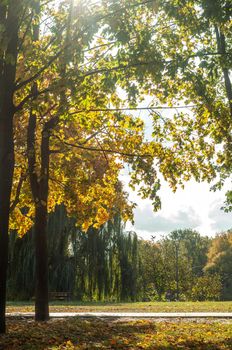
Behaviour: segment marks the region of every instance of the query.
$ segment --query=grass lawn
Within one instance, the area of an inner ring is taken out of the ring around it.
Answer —
[[[137,350],[141,349],[156,350],[192,349],[211,350],[232,350],[232,322],[227,320],[218,322],[216,321],[190,321],[178,320],[166,322],[165,321],[139,320],[134,321],[128,320],[101,320],[69,318],[64,320],[60,319],[52,320],[47,323],[38,324],[31,320],[18,320],[8,319],[8,334],[0,336],[0,350],[75,350],[114,349]]]
[[[50,303],[50,311],[53,312],[98,312],[96,311],[103,312],[232,312],[232,301],[228,302],[149,302],[127,303],[99,303],[95,302],[89,303],[80,302],[82,303],[74,302],[54,302]],[[7,312],[34,312],[34,304],[27,302],[7,302]]]

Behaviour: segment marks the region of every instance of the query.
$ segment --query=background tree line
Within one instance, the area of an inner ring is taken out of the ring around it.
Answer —
[[[48,226],[48,244],[49,288],[50,292],[69,292],[73,299],[85,301],[130,301],[161,300],[232,300],[232,235],[230,231],[218,235],[214,238],[204,237],[197,232],[189,229],[174,231],[157,241],[146,241],[138,238],[136,232],[125,232],[120,215],[116,215],[113,220],[109,221],[99,229],[90,228],[86,234],[76,227],[75,220],[68,217],[63,205],[56,208],[55,212],[49,215]],[[18,238],[16,232],[12,232],[10,236],[10,248],[8,290],[8,300],[27,300],[33,298],[35,290],[34,257],[34,230],[32,229],[22,238]]]

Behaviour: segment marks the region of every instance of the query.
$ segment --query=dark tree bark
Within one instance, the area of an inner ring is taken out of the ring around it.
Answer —
[[[36,127],[37,119],[36,114],[31,112],[28,125],[27,148],[28,164],[30,183],[33,198],[35,207],[35,223],[34,227],[35,239],[35,278],[36,282],[35,289],[35,321],[46,321],[49,319],[48,286],[48,259],[47,236],[47,210],[49,170],[49,131],[46,130],[46,123],[42,133],[41,150],[41,160],[39,165],[37,165],[35,139],[36,141]],[[39,31],[40,29],[39,24],[33,25],[33,40],[35,41],[39,40]],[[40,1],[38,1],[34,4],[33,9],[36,15],[40,15]],[[32,91],[34,95],[37,95],[38,91],[37,83],[33,82]],[[36,171],[37,167],[40,175],[38,176]]]
[[[36,321],[45,321],[49,319],[48,288],[48,259],[47,236],[47,215],[48,217],[47,207],[49,191],[49,166],[50,154],[49,147],[51,131],[57,124],[58,119],[54,118],[47,122],[45,124],[42,131],[41,150],[40,155],[40,164],[37,164],[36,155],[35,138],[36,140],[36,114],[31,113],[29,120],[27,143],[27,150],[29,174],[32,193],[35,206],[35,249],[36,271],[35,311],[35,317]],[[39,177],[37,174],[39,171]]]
[[[1,112],[0,119],[0,333],[5,333],[5,316],[6,294],[6,280],[7,276],[8,254],[8,232],[9,220],[10,202],[10,198],[12,186],[13,173],[14,165],[14,157],[13,138],[12,117],[9,111],[8,120],[6,118],[7,114],[4,113],[4,119]]]
[[[36,268],[36,282],[35,305],[35,321],[45,321],[49,319],[49,311],[48,288],[48,259],[47,236],[47,221],[48,211],[47,206],[49,190],[48,181],[49,183],[49,151],[50,131],[48,127],[48,123],[46,123],[42,133],[41,152],[41,162],[40,179],[38,182],[38,196],[35,200],[35,246]]]
[[[36,270],[36,278],[35,301],[35,321],[47,321],[49,318],[48,290],[48,260],[47,237],[47,208],[43,205],[39,204],[36,206],[35,217],[35,248]]]
[[[35,260],[36,270],[35,276],[36,280],[35,301],[35,321],[45,321],[49,319],[48,281],[48,258],[47,235],[47,225],[48,209],[47,207],[49,191],[49,173],[50,151],[49,147],[51,132],[56,126],[59,120],[58,116],[52,118],[44,124],[42,132],[41,146],[40,149],[40,164],[37,165],[35,139],[36,141],[36,114],[31,113],[29,120],[28,129],[27,149],[29,174],[32,194],[35,206]],[[35,42],[39,39],[39,25],[35,25],[33,28],[33,38]],[[37,1],[33,9],[38,16],[40,12],[40,1]],[[32,90],[36,97],[38,90],[36,82],[33,83]],[[62,70],[63,75],[65,75],[65,61]],[[61,96],[61,101],[65,103],[65,97]],[[71,8],[73,5],[73,0],[71,0]]]
[[[6,329],[5,324],[6,287],[7,270],[8,260],[8,235],[10,204],[10,199],[12,187],[14,167],[14,152],[13,129],[13,119],[15,111],[13,103],[14,86],[15,80],[18,43],[18,21],[20,0],[15,7],[15,1],[8,1],[8,5],[1,5],[0,10],[0,24],[2,24],[5,29],[5,34],[8,42],[6,50],[1,54],[0,61],[0,333],[4,333]]]

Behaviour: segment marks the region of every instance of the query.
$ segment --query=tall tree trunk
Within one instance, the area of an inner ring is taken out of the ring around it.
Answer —
[[[36,171],[36,149],[35,145],[36,135],[36,114],[31,113],[29,121],[28,130],[27,149],[28,147],[28,159],[30,182],[35,208],[35,224],[34,228],[35,236],[35,278],[36,282],[35,289],[35,321],[47,321],[49,318],[48,282],[48,258],[47,235],[47,211],[48,189],[48,182],[49,176],[48,172],[49,166],[49,134],[46,130],[42,132],[41,153],[40,175],[38,178]],[[39,37],[40,25],[36,23],[33,27],[33,41],[38,41]],[[33,10],[38,17],[40,13],[40,0],[34,3]],[[38,91],[37,83],[35,82],[32,88],[34,92]]]
[[[9,222],[10,200],[12,185],[14,162],[13,134],[12,120],[12,116],[10,115],[6,118],[7,114],[2,115],[1,112],[0,119],[0,333],[5,333],[5,316],[6,294],[6,280],[7,276],[8,254],[8,230]]]
[[[0,23],[5,29],[5,34],[4,38],[7,39],[7,47],[0,57],[0,333],[5,333],[5,316],[6,294],[6,285],[8,258],[8,231],[9,223],[10,199],[12,187],[14,166],[14,152],[13,129],[13,121],[14,111],[13,98],[16,69],[18,42],[18,19],[19,13],[20,1],[17,2],[17,6],[15,6],[15,1],[11,0],[8,3],[8,8],[6,4],[1,4],[0,11]],[[11,57],[11,62],[6,61],[6,57]]]
[[[36,115],[31,114],[29,119],[27,144],[29,172],[31,188],[35,206],[35,242],[36,278],[35,309],[35,317],[36,321],[46,321],[49,317],[48,292],[48,259],[47,236],[47,207],[49,188],[48,189],[49,173],[49,152],[50,130],[55,124],[55,118],[46,123],[42,131],[41,152],[40,175],[38,178],[36,168],[36,149],[35,144],[36,136]]]
[[[48,291],[48,260],[47,237],[47,207],[41,204],[36,206],[35,217],[35,248],[36,270],[36,280],[35,303],[35,321],[45,321],[49,319]]]
[[[39,188],[37,202],[35,202],[36,207],[35,216],[35,236],[36,268],[36,272],[35,317],[36,321],[45,321],[49,319],[48,280],[48,259],[47,236],[47,223],[48,211],[47,207],[49,190],[48,181],[49,183],[49,160],[50,156],[49,152],[50,132],[50,126],[52,119],[46,123],[42,132],[41,151],[41,160],[40,173]]]
[[[47,215],[48,217],[47,207],[49,191],[49,170],[50,152],[49,148],[51,132],[56,126],[59,120],[58,116],[51,118],[49,121],[45,122],[42,132],[41,149],[41,158],[39,166],[36,163],[36,115],[31,112],[28,127],[27,150],[30,182],[35,208],[35,244],[36,272],[35,276],[36,280],[35,305],[35,317],[36,321],[45,321],[49,319],[48,288],[48,259],[47,236]],[[39,24],[34,26],[33,31],[33,40],[36,41],[39,39]],[[40,13],[40,1],[38,0],[34,6],[34,11],[38,16]],[[64,59],[62,70],[62,77],[65,77],[66,67],[66,63]],[[65,97],[65,93],[61,94],[62,107],[64,108]],[[34,92],[38,90],[36,81],[31,88]],[[67,37],[68,38],[70,21],[68,21]],[[71,0],[70,5],[73,9],[73,0]]]

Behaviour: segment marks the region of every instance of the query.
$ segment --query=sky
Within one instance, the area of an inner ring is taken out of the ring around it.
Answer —
[[[125,229],[136,231],[139,237],[150,240],[152,236],[158,239],[176,229],[190,228],[198,231],[201,235],[208,236],[215,236],[215,234],[223,231],[232,228],[232,213],[226,213],[220,209],[223,205],[225,198],[225,192],[231,187],[228,182],[222,191],[212,192],[208,183],[197,183],[194,181],[190,181],[185,185],[185,189],[178,189],[174,194],[165,182],[162,183],[160,194],[162,205],[162,209],[154,214],[150,200],[143,200],[139,197],[128,187],[128,176],[123,174],[122,179],[129,194],[129,198],[138,205],[134,212],[135,223],[133,227],[129,222]]]

